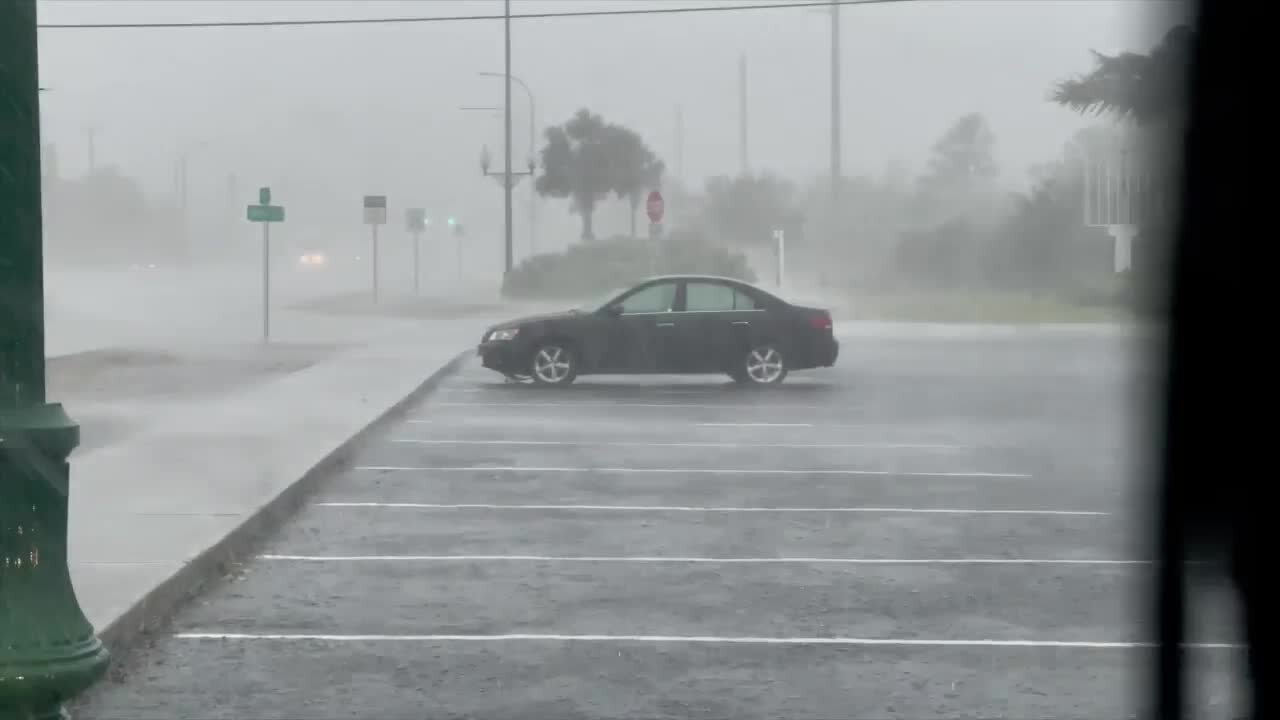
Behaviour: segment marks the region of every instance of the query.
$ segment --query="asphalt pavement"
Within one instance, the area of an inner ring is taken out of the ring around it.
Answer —
[[[401,422],[376,439],[253,559],[181,611],[168,630],[132,653],[76,710],[81,718],[712,718],[1127,718],[1143,713],[1149,662],[1149,488],[1142,483],[1145,430],[1138,408],[1153,375],[1138,345],[1112,335],[1028,335],[845,341],[837,368],[794,374],[782,388],[752,391],[717,377],[585,378],[563,391],[512,384],[472,362]],[[1225,602],[1199,613],[1192,637],[1197,705],[1239,711],[1239,649]]]

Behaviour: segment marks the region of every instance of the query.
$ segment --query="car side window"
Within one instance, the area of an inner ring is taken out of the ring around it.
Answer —
[[[733,308],[736,310],[753,310],[758,309],[756,301],[749,295],[738,290],[734,290],[733,297]]]
[[[677,286],[675,282],[652,284],[625,297],[619,304],[623,314],[670,312],[673,308],[675,302]]]
[[[686,286],[686,296],[685,307],[687,311],[696,312],[730,311],[734,309],[735,301],[735,289],[719,283],[689,282]]]

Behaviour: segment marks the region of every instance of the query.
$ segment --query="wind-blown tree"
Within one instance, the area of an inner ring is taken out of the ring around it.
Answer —
[[[571,209],[582,218],[582,240],[594,240],[593,215],[599,201],[613,192],[620,197],[632,197],[633,210],[644,187],[651,187],[662,174],[663,166],[635,132],[618,125],[605,123],[602,117],[584,108],[580,110],[565,124],[546,129],[547,144],[541,151],[542,174],[536,178],[535,190],[543,196],[570,199]]]
[[[1106,114],[1144,126],[1178,120],[1183,114],[1186,73],[1192,52],[1194,32],[1189,26],[1181,25],[1170,29],[1149,54],[1129,53],[1110,55],[1094,52],[1095,68],[1090,72],[1059,83],[1053,89],[1050,96],[1052,101],[1083,114]]]
[[[925,181],[932,183],[952,184],[977,180],[988,180],[996,176],[997,170],[993,155],[995,138],[983,115],[976,113],[970,113],[959,118],[934,144]]]
[[[934,144],[927,169],[919,181],[917,202],[919,217],[926,222],[958,220],[962,216],[972,219],[985,219],[991,213],[990,201],[998,196],[994,187],[998,172],[994,157],[995,136],[984,117],[976,112],[962,116],[951,125]]]
[[[622,126],[614,125],[607,130],[611,139],[610,146],[617,149],[617,155],[614,159],[615,183],[614,191],[619,199],[625,198],[629,202],[630,218],[630,237],[635,238],[637,234],[637,215],[640,202],[648,190],[658,187],[666,166],[645,143],[638,133]]]
[[[799,227],[803,216],[797,204],[795,187],[781,178],[768,173],[759,175],[744,175],[733,178],[721,175],[706,180],[703,223],[712,234],[723,243],[744,247],[760,247],[769,245],[774,228],[795,232]]]

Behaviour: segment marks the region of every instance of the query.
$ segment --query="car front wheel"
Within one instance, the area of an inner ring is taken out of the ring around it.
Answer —
[[[536,384],[550,386],[567,385],[573,382],[577,373],[577,366],[574,354],[568,347],[560,344],[551,343],[539,347],[533,354],[530,370],[530,374]]]
[[[776,345],[763,345],[754,348],[747,352],[740,368],[734,375],[735,380],[742,378],[740,382],[756,385],[774,385],[783,382],[788,372],[786,361],[782,352]]]

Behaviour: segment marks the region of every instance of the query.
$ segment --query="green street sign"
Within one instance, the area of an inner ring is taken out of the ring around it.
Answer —
[[[267,206],[271,204],[271,191],[269,187],[263,187],[259,189],[259,205]]]
[[[247,208],[247,219],[251,222],[283,222],[285,218],[284,206],[260,205],[249,205]]]

